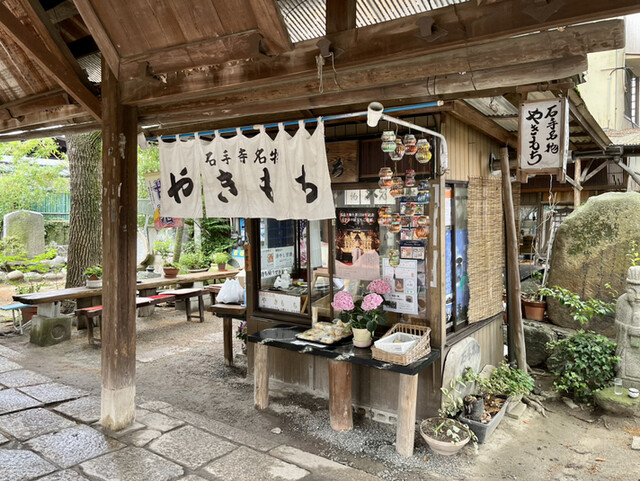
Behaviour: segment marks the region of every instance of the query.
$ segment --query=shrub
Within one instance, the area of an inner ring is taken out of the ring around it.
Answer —
[[[475,381],[480,392],[495,395],[505,395],[509,396],[526,395],[532,391],[535,385],[534,379],[527,373],[517,368],[511,368],[507,363],[503,361],[500,366],[496,367],[489,378],[482,377],[471,368],[467,368],[462,379],[464,382]]]
[[[582,325],[590,321],[596,315],[601,316],[615,313],[616,302],[605,302],[594,298],[586,300],[582,300],[579,295],[568,290],[555,285],[553,288],[544,288],[539,290],[540,294],[555,298],[562,305],[568,308],[573,319]]]
[[[547,362],[547,366],[556,377],[554,385],[557,390],[574,396],[576,400],[590,402],[596,392],[607,386],[615,376],[616,365],[621,359],[615,355],[616,343],[603,336],[590,331],[580,330],[568,338],[548,343],[547,347],[552,353]]]
[[[209,268],[212,262],[201,253],[187,252],[181,255],[179,264],[183,267],[187,269],[196,269]]]

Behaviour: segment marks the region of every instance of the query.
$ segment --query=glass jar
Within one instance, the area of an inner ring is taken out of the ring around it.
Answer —
[[[396,162],[402,159],[402,158],[405,154],[406,149],[400,138],[398,137],[395,142],[395,150],[392,152],[390,152],[390,157],[392,161]]]
[[[395,233],[400,232],[401,228],[401,224],[402,220],[400,215],[398,214],[395,214],[391,215],[391,222],[389,227],[389,231]]]
[[[392,182],[390,193],[393,197],[398,197],[404,195],[404,182],[402,178],[400,177],[393,177]]]
[[[395,144],[396,134],[393,130],[384,130],[382,134],[381,139],[383,142],[388,141],[393,141]]]
[[[387,141],[383,141],[381,145],[381,148],[383,152],[391,153],[395,151],[396,147],[396,145],[395,141],[391,140]]]
[[[389,251],[389,265],[392,267],[397,267],[400,263],[400,254],[398,250],[394,249],[393,249]]]
[[[379,180],[378,185],[382,188],[392,188],[392,183],[393,171],[388,167],[382,167],[379,172]]]
[[[405,173],[405,179],[404,183],[405,187],[413,187],[416,185],[415,176],[415,170],[411,169],[407,169]]]

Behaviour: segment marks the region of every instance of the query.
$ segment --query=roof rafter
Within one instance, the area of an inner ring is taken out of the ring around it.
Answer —
[[[291,50],[293,46],[289,37],[287,29],[278,6],[274,0],[249,0],[250,5],[254,13],[258,27],[264,38],[265,43],[270,54],[276,54]]]
[[[0,23],[9,36],[23,49],[50,75],[71,95],[97,120],[101,121],[101,106],[100,101],[84,84],[76,74],[68,63],[52,55],[45,45],[26,27],[14,16],[4,4],[0,4]]]

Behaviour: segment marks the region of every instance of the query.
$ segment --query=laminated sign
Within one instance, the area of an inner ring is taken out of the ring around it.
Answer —
[[[523,102],[520,108],[519,144],[519,165],[521,171],[544,172],[556,172],[566,167],[569,142],[569,121],[568,104],[566,98],[548,100]]]
[[[172,144],[160,141],[160,158],[162,177],[162,203],[161,212],[179,212],[181,217],[202,217],[202,205],[201,194],[203,190],[207,217],[220,217],[294,219],[306,219],[313,220],[334,218],[335,211],[327,162],[324,138],[324,125],[320,121],[312,135],[304,127],[304,123],[300,122],[298,131],[292,136],[281,126],[274,140],[261,128],[259,134],[247,138],[239,129],[236,136],[227,139],[217,135],[209,143],[197,138],[186,142],[177,141]]]

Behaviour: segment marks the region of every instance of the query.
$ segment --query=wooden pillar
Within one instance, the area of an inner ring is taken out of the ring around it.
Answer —
[[[269,391],[269,365],[268,346],[264,344],[254,344],[254,406],[258,409],[262,410],[267,408],[269,403],[268,395]]]
[[[396,433],[396,449],[398,453],[405,457],[411,457],[413,454],[414,446],[417,396],[418,382],[418,375],[412,375],[400,374],[397,415],[398,415],[398,421]]]
[[[577,158],[574,165],[574,180],[579,187],[581,184],[580,178],[581,176],[581,159]],[[574,210],[577,210],[581,203],[581,190],[575,187],[573,188],[574,196]]]
[[[136,311],[135,295],[136,291],[137,176],[137,112],[135,108],[123,106],[120,101],[119,83],[103,59],[102,67],[103,157],[102,221],[103,235],[103,291],[102,346],[102,383],[101,424],[112,430],[119,430],[133,423],[135,416]]]
[[[329,403],[330,423],[333,430],[338,431],[345,431],[353,429],[352,402],[352,367],[351,363],[330,360],[328,361],[329,371]]]
[[[326,34],[330,34],[342,31],[356,28],[356,0],[326,0]]]
[[[523,325],[520,304],[521,295],[518,256],[518,236],[516,228],[511,185],[508,153],[508,149],[504,146],[500,152],[502,176],[503,198],[503,204],[505,213],[506,233],[505,247],[507,251],[507,271],[509,290],[507,294],[509,328],[513,335],[513,339],[516,363],[518,368],[526,372],[527,368]]]
[[[229,317],[223,317],[224,353],[224,359],[225,365],[229,366],[233,366],[233,350],[232,341],[233,343],[232,334],[232,319]]]

